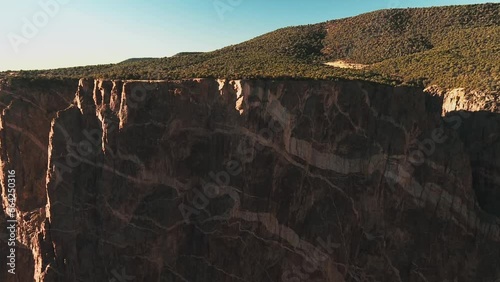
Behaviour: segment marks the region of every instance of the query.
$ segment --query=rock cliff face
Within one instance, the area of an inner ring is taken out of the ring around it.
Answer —
[[[493,112],[451,112],[442,117],[443,97],[407,87],[392,87],[359,81],[291,81],[194,79],[182,81],[126,81],[80,80],[76,94],[74,82],[49,82],[45,85],[2,86],[0,93],[1,111],[0,132],[3,211],[0,220],[2,231],[10,224],[9,171],[16,170],[16,199],[14,211],[17,220],[16,275],[8,274],[9,232],[0,237],[0,281],[294,281],[500,281],[500,116]]]
[[[443,112],[444,114],[455,111],[486,111],[500,113],[500,93],[493,91],[477,91],[479,90],[468,91],[463,88],[458,88],[446,91],[436,86],[431,86],[426,89],[427,92],[434,93],[443,97]]]

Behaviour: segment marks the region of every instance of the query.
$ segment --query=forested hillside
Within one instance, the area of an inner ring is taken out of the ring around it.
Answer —
[[[171,57],[152,59],[131,59],[118,64],[17,72],[10,75],[32,78],[40,77],[51,78],[75,78],[86,77],[128,79],[176,79],[198,77],[247,78],[345,79],[360,79],[392,84],[438,85],[444,88],[463,87],[484,90],[500,90],[500,3],[489,4],[422,8],[382,10],[349,18],[303,26],[283,28],[239,44],[230,46],[211,52],[184,52]],[[366,68],[360,70],[335,68],[323,64],[337,60],[366,64]],[[2,76],[9,76],[6,71]]]

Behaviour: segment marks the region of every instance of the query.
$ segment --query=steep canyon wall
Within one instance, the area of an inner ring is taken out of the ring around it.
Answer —
[[[394,87],[359,81],[297,81],[196,79],[179,81],[116,81],[83,79],[78,82],[68,81],[5,85],[0,90],[0,127],[2,202],[4,213],[0,213],[0,281],[294,281],[500,281],[500,115],[488,107],[456,112],[449,105],[450,95],[444,97],[410,87]],[[16,275],[8,274],[9,228],[11,214],[16,217]],[[9,174],[14,169],[16,178],[15,204],[9,196]]]

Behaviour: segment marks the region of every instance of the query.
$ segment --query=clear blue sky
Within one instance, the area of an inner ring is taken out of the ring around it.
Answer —
[[[19,1],[3,1],[0,5],[0,70],[38,69],[97,64],[115,63],[131,57],[166,57],[182,51],[208,51],[244,41],[281,27],[319,22],[356,15],[362,13],[381,9],[481,3],[498,1],[434,0],[379,0],[375,1],[361,0],[166,0],[145,0],[139,1],[121,0],[21,0]]]

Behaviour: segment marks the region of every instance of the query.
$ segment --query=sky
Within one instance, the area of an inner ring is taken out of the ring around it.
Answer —
[[[100,64],[117,63],[129,58],[146,57],[166,57],[185,51],[212,51],[232,44],[236,44],[282,27],[315,23],[352,16],[380,9],[486,3],[499,1],[431,0],[379,0],[375,1],[361,0],[170,0],[26,0],[15,1],[0,0],[0,71],[15,70],[43,69]]]

